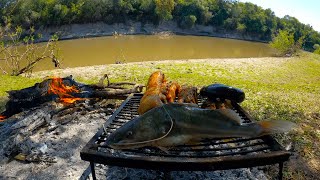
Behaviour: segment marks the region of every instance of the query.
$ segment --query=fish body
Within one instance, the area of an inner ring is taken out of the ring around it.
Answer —
[[[259,123],[241,124],[241,119],[237,113],[230,109],[220,109],[214,110],[206,109],[202,109],[193,104],[164,104],[159,107],[155,108],[136,118],[130,121],[118,129],[108,137],[106,143],[111,147],[115,149],[129,149],[147,146],[165,147],[169,147],[197,142],[205,138],[244,137],[254,137],[272,133],[286,131],[292,127],[293,123],[285,121],[263,121]]]

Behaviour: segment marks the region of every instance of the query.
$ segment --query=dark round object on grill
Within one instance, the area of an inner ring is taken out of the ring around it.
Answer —
[[[222,84],[213,84],[202,88],[200,91],[200,95],[203,96],[207,97],[212,100],[214,101],[215,100],[218,98],[222,100],[228,99],[235,102],[239,103],[243,102],[245,98],[245,94],[241,89],[229,86]]]

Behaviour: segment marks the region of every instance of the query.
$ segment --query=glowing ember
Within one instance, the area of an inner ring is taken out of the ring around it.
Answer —
[[[82,100],[82,98],[60,98],[60,99],[62,102],[71,104],[75,102],[75,101]]]
[[[78,100],[80,100],[83,98],[77,98],[71,95],[71,93],[76,93],[80,92],[77,88],[76,86],[68,86],[64,84],[63,83],[63,79],[61,78],[52,78],[52,81],[50,85],[49,86],[48,94],[55,94],[59,96],[60,101],[64,103],[71,104]]]
[[[4,121],[6,117],[5,116],[1,116],[0,114],[0,122]]]

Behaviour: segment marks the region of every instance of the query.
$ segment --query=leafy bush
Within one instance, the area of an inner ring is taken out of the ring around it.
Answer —
[[[320,45],[318,44],[316,44],[312,47],[315,49],[314,52],[315,54],[319,54],[320,56]]]
[[[315,54],[319,54],[320,56],[320,47],[318,47],[314,52]]]
[[[279,33],[275,36],[273,38],[272,42],[270,42],[270,46],[273,48],[274,48],[280,52],[280,55],[291,55],[296,52],[295,42],[294,40],[294,36],[293,34],[288,32],[288,31],[283,30],[279,30]]]
[[[184,16],[184,18],[182,20],[180,24],[180,27],[185,29],[189,29],[193,27],[197,19],[196,16],[192,15],[188,15],[190,16]]]

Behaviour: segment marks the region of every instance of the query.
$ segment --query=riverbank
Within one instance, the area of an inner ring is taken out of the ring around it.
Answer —
[[[34,73],[31,78],[16,77],[9,80],[14,82],[8,86],[0,81],[1,93],[4,95],[4,90],[18,89],[17,86],[22,83],[24,87],[30,86],[48,76],[59,76],[61,77],[71,75],[78,81],[86,83],[96,83],[99,78],[104,74],[108,74],[111,82],[127,81],[141,83],[146,83],[148,78],[151,73],[157,70],[164,72],[168,80],[173,80],[183,84],[195,85],[199,88],[205,85],[211,84],[216,82],[230,85],[243,89],[246,94],[246,100],[241,104],[255,120],[287,120],[297,123],[300,128],[290,133],[276,136],[277,140],[288,150],[293,154],[289,162],[285,164],[284,175],[286,179],[316,179],[317,175],[320,170],[320,151],[319,147],[320,137],[320,105],[319,107],[320,91],[320,56],[309,53],[302,53],[300,57],[284,58],[252,58],[230,59],[210,59],[192,60],[141,62],[133,63],[84,67],[47,71],[43,71]],[[277,172],[277,166],[272,166],[264,169],[265,172],[272,175]],[[74,170],[70,170],[70,173],[75,173],[74,177],[80,173],[79,169],[84,168],[80,165]],[[76,158],[76,163],[81,164],[80,157],[76,154],[71,158]],[[50,170],[51,166],[48,166],[46,171]],[[31,165],[36,168],[39,165]],[[59,167],[56,164],[53,168]],[[5,79],[3,75],[0,78]],[[90,133],[94,134],[94,130]],[[17,162],[14,163],[16,167]]]
[[[118,24],[114,24],[110,25],[102,22],[86,24],[77,24],[65,25],[57,27],[53,27],[40,29],[35,32],[42,34],[42,38],[37,41],[40,42],[48,41],[53,34],[57,33],[59,37],[59,40],[66,40],[83,38],[94,37],[108,36],[119,35],[152,35],[156,34],[165,35],[171,34],[182,35],[205,36],[225,38],[243,40],[249,41],[262,42],[266,43],[266,41],[263,41],[256,37],[242,34],[236,31],[232,31],[220,30],[216,27],[212,26],[196,25],[190,29],[182,29],[178,26],[176,22],[172,21],[168,21],[164,22],[157,26],[150,24],[143,24],[140,22],[132,22],[132,21],[125,24],[122,23]]]

